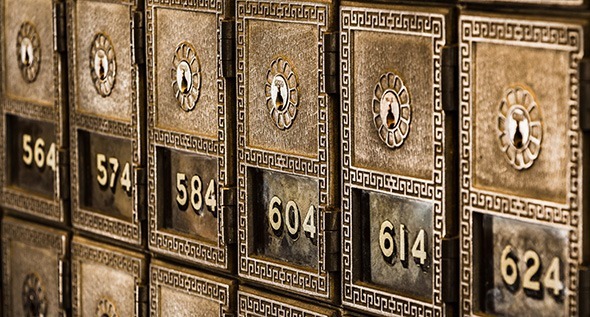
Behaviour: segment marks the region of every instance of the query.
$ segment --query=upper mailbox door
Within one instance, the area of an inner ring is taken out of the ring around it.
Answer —
[[[127,316],[134,317],[147,316],[147,311],[143,311],[147,305],[140,305],[140,298],[147,298],[147,286],[144,286],[147,271],[146,261],[142,255],[131,252],[108,245],[98,243],[79,237],[74,237],[72,244],[71,278],[72,282],[71,288],[72,294],[72,316]]]
[[[150,266],[150,298],[151,316],[156,317],[161,316],[194,317],[233,316],[236,292],[235,282],[230,280],[192,270],[185,269],[158,261],[153,261]]]
[[[225,193],[235,190],[235,83],[223,77],[223,59],[222,40],[231,37],[225,30],[233,30],[234,24],[223,19],[232,11],[231,1],[215,1],[195,2],[191,6],[150,1],[147,8],[148,80],[149,94],[148,129],[149,155],[148,203],[150,231],[149,244],[152,250],[185,260],[226,270],[232,267],[228,237],[235,228],[228,226],[236,221],[229,221],[235,217],[235,202],[221,200]]]
[[[241,276],[307,295],[325,299],[334,297],[333,276],[328,272],[335,268],[339,243],[337,238],[338,222],[334,208],[339,205],[338,193],[337,110],[334,106],[334,99],[325,92],[331,84],[326,72],[334,67],[334,41],[337,37],[325,34],[332,27],[334,10],[330,1],[281,2],[277,1],[237,1],[237,49],[238,177],[239,271]]]
[[[578,271],[586,255],[582,253],[584,240],[582,182],[584,155],[581,147],[584,140],[580,124],[580,95],[588,92],[579,83],[588,81],[579,70],[584,54],[585,30],[582,23],[570,18],[568,23],[540,18],[524,20],[503,16],[465,14],[460,18],[461,148],[461,211],[462,306],[465,314],[536,315],[578,315],[579,291]]]
[[[144,125],[144,94],[140,66],[143,55],[140,48],[142,20],[135,1],[78,1],[70,0],[68,4],[70,95],[72,222],[75,227],[134,244],[139,244],[142,236],[140,222],[144,201],[144,149],[145,137],[141,137]]]
[[[65,221],[65,199],[67,199],[67,161],[66,148],[68,144],[65,91],[65,52],[64,25],[65,7],[63,1],[51,0],[3,0],[0,5],[0,55],[1,59],[0,72],[0,103],[2,110],[0,121],[0,183],[2,187],[2,205],[7,208],[57,222]]]
[[[64,277],[62,272],[66,271],[67,237],[66,233],[46,227],[33,224],[6,217],[2,222],[3,288],[3,297],[4,315],[9,316],[66,316],[66,309],[63,305],[65,298],[68,294],[64,292]]]
[[[457,233],[454,216],[453,163],[453,133],[456,120],[453,109],[455,48],[452,44],[453,20],[448,10],[345,3],[340,9],[341,33],[342,116],[343,242],[342,264],[343,276],[343,302],[347,305],[381,315],[399,316],[408,311],[423,311],[425,315],[444,315],[452,313],[445,307],[445,302],[456,301],[456,296],[452,296],[453,285],[442,285],[445,279],[455,276],[456,258],[450,245]]]
[[[339,316],[339,312],[335,310],[314,305],[303,301],[290,299],[285,297],[248,288],[249,287],[240,287],[238,294],[238,316],[242,317],[269,316],[295,316],[318,317],[335,317]]]

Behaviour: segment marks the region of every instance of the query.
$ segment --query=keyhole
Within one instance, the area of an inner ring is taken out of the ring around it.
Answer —
[[[103,317],[110,317],[108,314],[104,313],[100,316]]]
[[[395,127],[396,119],[392,112],[390,111],[388,111],[387,118],[387,125],[389,129],[393,129]]]
[[[24,38],[22,41],[21,46],[21,60],[24,66],[30,66],[32,63],[33,55],[32,57],[33,49],[32,44],[30,40],[28,38]]]
[[[189,65],[186,61],[182,61],[177,67],[176,74],[176,81],[177,81],[180,92],[184,94],[188,93],[191,90],[192,86],[192,75],[191,70]]]
[[[514,141],[513,139],[514,144],[517,148],[521,148],[523,145],[523,138],[522,134],[520,130],[520,121],[517,121],[516,130],[514,136]]]
[[[287,85],[286,81],[282,75],[277,75],[273,81],[273,87],[274,103],[277,110],[282,111],[286,109],[288,102],[288,98],[289,98],[287,89]]]
[[[518,149],[525,148],[530,138],[529,120],[525,113],[526,110],[520,108],[516,108],[510,113],[509,118],[508,126],[512,144]]]
[[[27,296],[28,300],[25,305],[26,309],[29,313],[30,316],[39,316],[40,312],[40,304],[37,299],[37,294],[33,291],[35,290],[29,290]]]
[[[188,80],[186,78],[186,73],[183,69],[182,72],[181,89],[184,93],[185,92],[188,90]]]

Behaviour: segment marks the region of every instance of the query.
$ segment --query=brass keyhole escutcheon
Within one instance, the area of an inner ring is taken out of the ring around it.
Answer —
[[[508,162],[517,170],[529,169],[540,154],[543,131],[541,113],[531,89],[518,86],[507,89],[500,103],[497,121],[499,146]]]
[[[23,38],[22,42],[21,43],[21,48],[20,52],[21,56],[21,60],[22,64],[28,67],[29,66],[33,63],[33,57],[34,59],[33,52],[33,46],[31,40],[28,38]]]
[[[271,90],[271,94],[273,103],[275,104],[275,108],[280,111],[285,111],[289,98],[289,92],[286,79],[280,74],[275,76]]]
[[[193,82],[192,81],[192,73],[189,65],[187,61],[183,61],[178,64],[178,65],[176,73],[176,77],[180,92],[184,94],[188,93],[191,90]]]
[[[106,54],[104,50],[98,50],[94,57],[95,61],[94,60],[95,70],[96,76],[101,80],[105,80],[108,74],[109,68],[109,62]]]
[[[31,83],[35,81],[39,71],[40,67],[41,56],[40,39],[34,25],[28,22],[24,22],[21,26],[17,35],[16,48],[16,55],[18,64],[23,78],[26,82]]]
[[[39,276],[35,273],[29,273],[25,278],[23,284],[22,292],[22,296],[24,316],[29,317],[41,317],[46,316],[47,305],[43,287],[42,282]]]
[[[398,148],[402,146],[409,134],[411,119],[411,106],[410,95],[401,77],[391,71],[381,76],[374,89],[372,105],[373,122],[382,141],[390,148]]]

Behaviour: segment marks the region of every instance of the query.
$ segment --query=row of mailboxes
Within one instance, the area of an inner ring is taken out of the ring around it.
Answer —
[[[71,243],[71,258],[67,232],[10,218],[5,218],[2,227],[2,254],[10,260],[3,261],[3,272],[4,312],[6,316],[67,316],[67,307],[71,307],[73,316],[98,316],[103,317],[130,316],[151,316],[235,316],[278,316],[280,311],[284,316],[343,316],[343,311],[336,308],[283,297],[241,286],[239,292],[236,281],[158,261],[152,261],[149,265],[143,255],[76,236]]]
[[[2,205],[6,210],[58,223],[70,223],[78,230],[106,237],[193,265],[238,273],[241,278],[328,302],[342,301],[345,306],[374,314],[401,315],[490,314],[582,314],[588,293],[587,259],[583,191],[587,118],[588,65],[585,58],[585,20],[476,13],[447,7],[418,7],[331,1],[195,1],[190,3],[125,1],[3,1],[2,54]],[[132,257],[116,261],[130,270],[129,281],[144,280],[145,263]],[[74,241],[72,254],[97,255]]]

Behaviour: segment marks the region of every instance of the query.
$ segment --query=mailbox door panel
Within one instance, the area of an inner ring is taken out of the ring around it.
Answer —
[[[345,2],[340,9],[342,30],[341,42],[343,185],[343,248],[342,257],[344,305],[379,315],[396,316],[419,310],[428,314],[452,315],[452,286],[443,285],[442,281],[450,277],[455,264],[446,243],[456,235],[456,225],[452,210],[447,210],[447,206],[453,206],[454,192],[451,186],[454,145],[452,135],[455,121],[451,103],[453,92],[443,80],[453,78],[452,60],[452,43],[453,15],[444,8],[427,10],[418,8]]]
[[[149,152],[149,199],[150,247],[153,251],[188,261],[224,270],[232,270],[228,235],[232,234],[235,205],[234,199],[223,200],[224,192],[235,192],[235,144],[233,135],[235,127],[234,81],[223,77],[222,40],[227,36],[224,25],[233,27],[233,22],[228,21],[230,1],[219,0],[197,3],[190,6],[149,1],[147,10],[149,94],[150,98],[148,118]],[[195,27],[201,31],[195,33]]]
[[[44,315],[65,316],[64,299],[63,276],[64,266],[66,262],[67,235],[63,232],[46,227],[32,224],[10,218],[4,218],[2,228],[3,268],[3,276],[4,312],[8,315],[14,316],[29,315]]]
[[[66,114],[65,97],[65,50],[62,42],[63,38],[65,7],[63,1],[19,1],[5,0],[0,11],[3,23],[0,38],[1,53],[0,78],[3,84],[0,90],[0,104],[2,108],[2,116],[0,120],[2,144],[0,148],[0,179],[3,194],[2,205],[12,211],[33,215],[50,221],[62,222],[66,220],[64,203],[68,195],[64,185],[67,178],[67,164],[65,152],[68,145],[68,134],[65,130]]]
[[[81,238],[75,237],[72,246],[72,310],[73,316],[105,315],[110,316],[142,316],[137,298],[144,281],[145,275],[145,261],[141,255],[130,252],[107,245],[97,243]]]
[[[135,1],[73,1],[68,1],[68,43],[70,83],[70,107],[72,222],[74,227],[132,244],[141,244],[142,236],[139,213],[144,211],[144,199],[143,179],[145,160],[145,140],[142,136],[145,124],[144,87],[142,83],[143,73],[142,56],[138,55],[136,39],[140,36],[141,16]]]
[[[464,312],[472,314],[527,314],[578,315],[578,271],[583,260],[579,250],[583,249],[581,181],[583,156],[580,148],[583,137],[580,129],[578,84],[580,80],[579,66],[585,50],[582,46],[585,30],[584,25],[572,18],[568,24],[544,19],[519,20],[515,18],[466,14],[460,19],[461,43],[461,127],[462,231],[462,281],[482,281],[462,289]],[[560,34],[553,37],[544,37],[537,34]],[[546,74],[542,79],[535,75],[539,72]]]
[[[153,262],[150,268],[151,308],[151,316],[218,316],[222,317],[232,313],[235,293],[235,286],[233,281],[201,273],[196,271],[184,269],[161,262]],[[188,289],[185,285],[191,285]]]
[[[333,4],[329,1],[316,1],[289,3],[274,1],[237,1],[237,43],[238,65],[237,73],[238,153],[238,193],[240,273],[244,277],[267,283],[309,296],[314,295],[329,300],[334,298],[333,280],[330,272],[337,249],[335,219],[334,208],[338,202],[338,175],[334,172],[337,166],[336,113],[333,107],[334,97],[328,94],[326,88],[331,79],[328,74],[330,62],[335,62],[331,39],[335,41],[338,37],[325,35],[333,28]]]
[[[238,294],[238,316],[244,317],[249,316],[292,316],[335,317],[340,316],[339,312],[333,309],[317,306],[304,301],[296,300],[244,287],[240,287]]]

